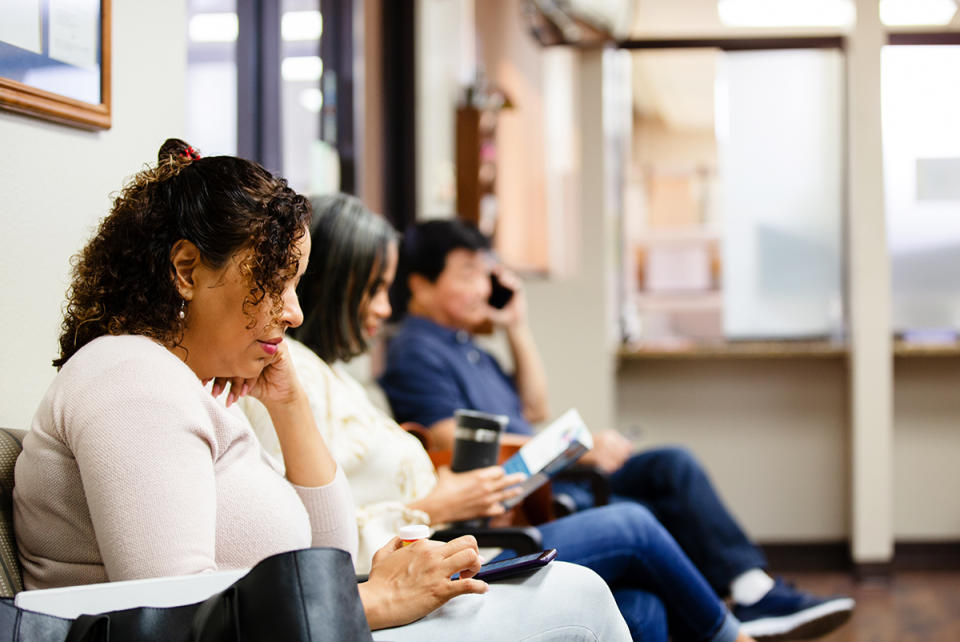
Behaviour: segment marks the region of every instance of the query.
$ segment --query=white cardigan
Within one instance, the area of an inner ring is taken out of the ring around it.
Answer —
[[[424,512],[405,506],[429,494],[437,483],[432,463],[419,441],[398,426],[396,422],[374,406],[359,383],[347,374],[341,364],[330,366],[303,344],[287,339],[289,352],[301,382],[307,393],[320,432],[349,481],[357,508],[359,552],[355,559],[358,572],[368,573],[373,554],[396,534],[399,527],[410,524],[429,524],[429,516]],[[265,408],[256,400],[244,399],[241,404],[265,450],[275,456],[279,453],[279,443]]]

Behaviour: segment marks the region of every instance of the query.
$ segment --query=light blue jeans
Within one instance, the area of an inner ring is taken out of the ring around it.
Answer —
[[[593,571],[577,565],[555,561],[530,575],[492,582],[487,594],[458,596],[424,618],[408,625],[373,632],[374,640],[393,641],[455,640],[459,642],[500,640],[535,641],[558,640],[577,642],[615,642],[631,640],[628,628],[606,583]]]

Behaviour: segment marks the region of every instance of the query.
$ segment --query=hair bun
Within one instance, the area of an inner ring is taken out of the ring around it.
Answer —
[[[168,161],[193,161],[201,159],[200,153],[193,147],[181,139],[173,138],[169,138],[162,145],[158,153],[158,162],[161,164]]]

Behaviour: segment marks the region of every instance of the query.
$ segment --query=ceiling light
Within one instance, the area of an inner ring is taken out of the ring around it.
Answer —
[[[301,81],[312,82],[319,81],[323,73],[323,66],[321,58],[317,56],[303,56],[299,57],[287,57],[282,60],[281,67],[282,76],[284,80],[294,82]]]
[[[928,25],[945,25],[951,22],[957,10],[957,6],[954,0],[880,0],[879,8],[881,20],[887,26]]]
[[[323,105],[323,94],[319,88],[309,87],[302,90],[299,95],[299,104],[306,110],[312,113],[320,113]]]
[[[235,42],[238,35],[238,19],[236,13],[202,13],[191,16],[188,27],[189,39],[195,42]]]
[[[290,11],[283,14],[281,20],[281,32],[283,41],[315,41],[320,39],[323,29],[323,20],[320,11]]]
[[[720,21],[725,25],[743,27],[798,27],[819,26],[844,27],[852,25],[856,16],[854,6],[850,0],[718,0],[718,13]]]

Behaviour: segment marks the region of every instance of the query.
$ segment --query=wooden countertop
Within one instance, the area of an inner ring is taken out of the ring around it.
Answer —
[[[801,358],[827,358],[842,357],[847,354],[847,346],[842,343],[812,340],[814,341],[737,341],[704,343],[678,342],[668,344],[652,343],[625,345],[618,350],[618,357],[621,361],[667,359],[741,358],[756,359]]]

